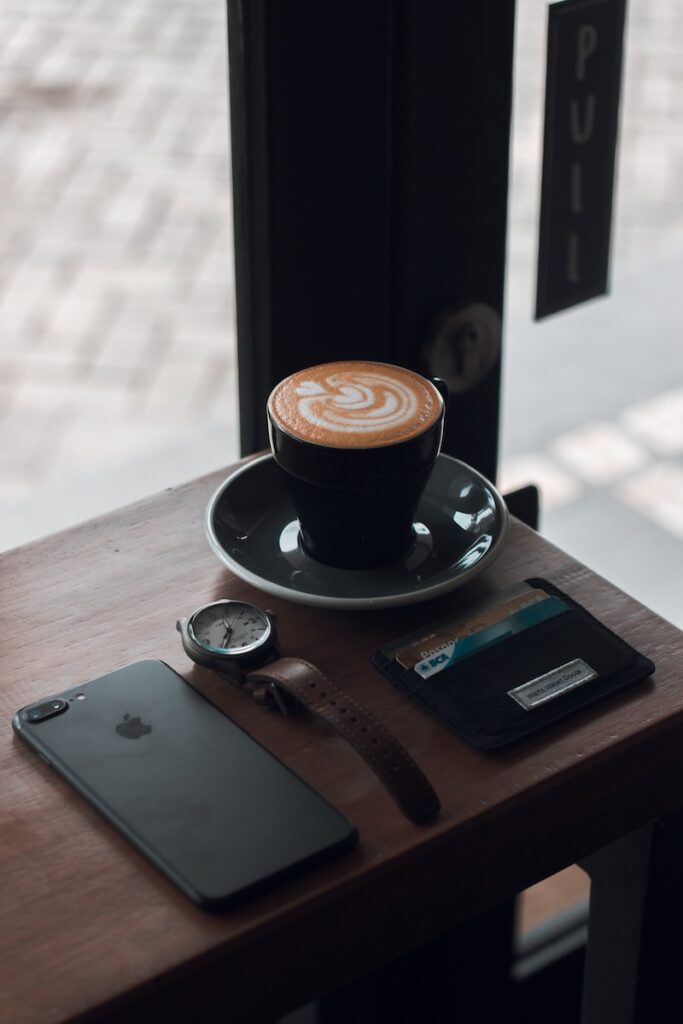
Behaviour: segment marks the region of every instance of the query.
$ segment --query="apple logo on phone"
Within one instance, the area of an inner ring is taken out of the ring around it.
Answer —
[[[143,723],[140,717],[135,717],[125,714],[123,717],[123,721],[116,726],[117,733],[126,738],[137,739],[144,735],[151,733],[152,729],[150,725]]]

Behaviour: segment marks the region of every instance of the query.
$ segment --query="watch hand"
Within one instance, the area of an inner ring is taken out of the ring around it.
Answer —
[[[225,646],[229,640],[231,635],[233,631],[233,627],[226,621],[224,621],[225,633],[222,641],[222,645]]]

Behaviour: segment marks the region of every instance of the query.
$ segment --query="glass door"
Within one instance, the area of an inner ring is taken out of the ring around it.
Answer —
[[[532,320],[540,180],[547,8],[535,0],[518,0],[506,281],[506,325],[501,436],[503,489],[534,480],[541,488],[541,529],[545,535],[672,621],[683,626],[683,595],[679,583],[683,560],[683,352],[680,322],[680,294],[683,275],[683,8],[671,0],[631,0],[627,6],[621,118],[614,210],[610,294],[536,323]]]

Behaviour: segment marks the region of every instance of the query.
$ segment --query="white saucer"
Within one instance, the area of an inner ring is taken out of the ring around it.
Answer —
[[[342,609],[381,608],[411,604],[435,598],[469,581],[492,563],[504,547],[508,524],[508,509],[496,488],[473,468],[443,453],[439,457],[417,511],[414,546],[404,558],[373,570],[348,570],[327,566],[309,557],[300,546],[298,523],[283,480],[271,454],[244,465],[227,478],[212,497],[207,508],[205,524],[209,544],[217,555],[237,576],[269,594],[307,605]]]

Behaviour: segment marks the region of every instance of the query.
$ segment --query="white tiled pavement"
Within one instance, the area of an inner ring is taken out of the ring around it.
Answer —
[[[234,318],[225,13],[223,0],[123,0],[115,5],[98,0],[4,0],[0,8],[0,484],[0,547],[8,547],[229,462],[237,454],[234,348]]]
[[[224,0],[3,0],[0,17],[0,548],[9,547],[227,463],[237,454],[233,283],[225,15]],[[676,582],[683,568],[683,348],[679,323],[683,246],[683,9],[679,0],[630,0],[614,242],[612,296],[535,325],[531,320],[539,181],[546,8],[540,0],[518,0],[505,355],[502,487],[537,480],[543,492],[543,532],[682,625],[683,597]]]

